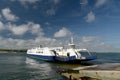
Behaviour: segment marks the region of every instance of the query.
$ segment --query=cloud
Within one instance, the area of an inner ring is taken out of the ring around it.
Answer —
[[[95,15],[91,10],[91,12],[87,14],[86,19],[87,22],[90,23],[94,21],[95,19]]]
[[[74,39],[74,43],[76,44],[76,48],[87,48],[89,51],[94,52],[119,52],[119,48],[118,48],[113,45],[107,43],[103,41],[102,40],[101,38],[93,36],[82,36],[84,37],[80,36],[75,36]]]
[[[19,25],[11,24],[12,23],[7,24],[7,28],[5,28],[12,32],[12,34],[17,35],[23,35],[28,32],[35,35],[39,36],[43,36],[44,34],[43,30],[42,29],[39,24],[36,24],[32,22],[28,22],[27,24],[23,24]]]
[[[57,9],[58,5],[56,4],[60,3],[60,0],[48,0],[47,4],[48,2],[48,6],[49,5],[51,6],[49,7],[48,8],[46,11],[47,14],[51,16],[56,14]]]
[[[49,47],[56,47],[61,46],[68,47],[68,45],[67,45],[69,41],[68,40],[70,39],[66,38],[66,40],[59,40],[52,38],[50,38],[42,36],[38,36],[34,39],[21,39],[9,38],[5,38],[0,36],[0,43],[1,41],[0,46],[0,48],[3,49],[26,49],[35,47],[41,45]],[[97,37],[91,36],[86,36],[82,37],[78,36],[74,38],[74,43],[76,44],[76,48],[86,48],[90,51],[103,52],[111,52],[115,51],[115,52],[119,51],[119,49],[115,47],[112,45],[111,45],[99,40]]]
[[[68,30],[68,29],[63,27],[63,28],[59,30],[59,31],[54,34],[54,37],[65,37],[73,35],[72,34],[72,32]]]
[[[6,24],[1,21],[0,22],[0,30],[3,31],[1,30],[6,30],[10,31],[13,35],[21,36],[22,35],[26,35],[24,34],[28,33],[38,36],[43,36],[44,34],[43,30],[40,25],[41,24],[37,24],[33,22],[29,22],[24,24],[19,25],[13,24],[15,23],[7,22]]]
[[[88,36],[90,37],[83,37],[82,40],[84,43],[89,43],[95,40],[96,38],[97,37],[92,37]]]
[[[0,21],[2,19],[2,15],[0,15]]]
[[[80,0],[80,5],[85,6],[88,4],[88,0]]]
[[[39,37],[41,36],[37,37],[36,37],[34,41],[36,44],[40,44],[48,47],[51,47],[57,44],[56,42],[57,40],[53,38],[43,37]]]
[[[12,14],[11,10],[8,8],[4,8],[6,9],[2,9],[2,14],[6,20],[11,21],[16,21],[20,18],[16,16],[17,15]]]
[[[52,3],[56,5],[57,4],[61,1],[59,0],[50,0]]]
[[[27,25],[30,31],[30,33],[40,36],[43,36],[44,34],[43,30],[40,25],[41,24],[36,24],[32,22],[28,22],[28,24]]]
[[[0,31],[2,31],[6,30],[10,33],[9,34],[20,36],[25,35],[27,33],[29,33],[35,36],[43,36],[44,34],[43,29],[42,29],[40,24],[37,24],[33,22],[28,21],[27,23],[19,24],[21,25],[17,25],[12,21],[17,21],[19,18],[13,14],[12,13],[10,9],[9,8],[6,8],[2,9],[2,17],[0,13],[0,16],[1,20],[0,21]],[[3,19],[6,20],[8,21],[6,22],[4,22]]]
[[[37,6],[35,5],[34,4],[38,2],[41,2],[43,0],[9,0],[12,2],[19,2],[24,8],[29,9],[30,5],[31,7],[31,4],[33,9],[37,9]],[[33,7],[33,5],[34,5],[34,6]]]
[[[49,9],[45,12],[49,15],[55,15],[56,10],[52,8],[50,9]]]
[[[57,7],[56,7],[59,2],[59,0],[50,0],[51,3],[52,1],[51,8],[47,9],[46,12],[48,15],[52,15],[51,16],[56,14]],[[53,5],[54,3],[54,7]]]
[[[45,37],[37,37],[34,39],[26,39],[28,40],[24,39],[19,39],[9,38],[5,38],[0,36],[0,40],[1,44],[0,42],[0,48],[3,49],[26,49],[35,47],[41,45],[46,46],[50,46],[54,45],[54,44],[56,41],[57,40]]]
[[[7,33],[6,35],[10,34],[15,35],[19,36],[26,35],[24,34],[29,33],[35,35],[35,38],[31,39],[27,39],[21,38],[23,39],[18,39],[14,37],[13,39],[11,36],[12,35],[8,36],[11,38],[6,38],[5,37],[1,35],[0,38],[0,43],[1,41],[0,45],[0,48],[3,49],[26,49],[34,47],[41,45],[46,46],[50,46],[57,45],[53,43],[56,43],[56,39],[45,37],[44,34],[43,30],[40,25],[41,24],[32,23],[34,22],[29,22],[25,24],[18,25],[8,22],[10,23],[6,23],[6,24],[1,21],[0,22],[0,31],[9,30],[7,31],[11,33]]]
[[[11,38],[6,38],[5,37],[1,35],[0,38],[0,43],[1,41],[0,46],[1,50],[2,48],[5,49],[26,49],[34,47],[41,45],[48,46],[49,43],[49,46],[55,45],[54,44],[56,40],[57,39],[47,38],[49,37],[44,37],[44,33],[42,28],[41,28],[40,24],[37,24],[33,22],[29,22],[25,24],[18,25],[8,22],[10,23],[2,23],[4,22],[0,21],[0,31],[8,30],[9,34],[8,32],[6,35],[10,34],[14,35],[21,36],[26,35],[24,34],[29,33],[35,35],[35,38],[31,39],[27,39],[21,38],[23,39],[18,39],[14,37],[13,39],[11,36],[12,35],[8,36]]]
[[[13,1],[18,1],[22,4],[26,4],[27,3],[31,4],[35,3],[39,1],[42,1],[40,0],[10,0]]]
[[[11,24],[8,24],[8,30],[10,31],[15,35],[23,35],[29,30],[27,25],[23,24],[23,25],[16,26],[18,25],[13,24],[9,23]]]
[[[97,8],[98,8],[106,3],[107,0],[97,0],[95,6]]]
[[[3,30],[4,30],[4,25],[0,20],[0,31]]]

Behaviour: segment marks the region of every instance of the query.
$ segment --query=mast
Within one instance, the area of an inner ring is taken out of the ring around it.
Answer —
[[[73,37],[71,37],[71,44],[73,44]]]
[[[69,44],[70,48],[75,49],[75,44],[73,42],[73,37],[71,37],[71,42]]]

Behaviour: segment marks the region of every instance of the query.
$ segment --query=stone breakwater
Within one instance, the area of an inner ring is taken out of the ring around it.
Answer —
[[[120,80],[120,63],[107,63],[103,64],[90,66],[80,67],[67,70],[62,70],[61,69],[60,74],[65,77],[69,80]]]

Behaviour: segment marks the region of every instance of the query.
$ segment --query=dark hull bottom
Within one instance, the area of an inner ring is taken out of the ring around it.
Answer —
[[[51,62],[59,63],[63,63],[76,64],[88,64],[89,61],[92,61],[90,60],[76,60],[64,61],[60,61],[56,60]]]

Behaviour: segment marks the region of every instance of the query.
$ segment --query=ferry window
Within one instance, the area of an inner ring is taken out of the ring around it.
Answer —
[[[43,51],[39,51],[36,53],[43,53]]]
[[[70,57],[70,53],[67,53],[67,56]]]

